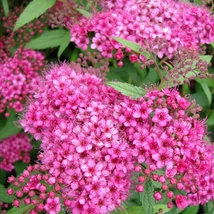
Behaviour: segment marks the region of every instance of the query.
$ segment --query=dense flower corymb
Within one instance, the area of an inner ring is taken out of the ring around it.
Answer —
[[[107,1],[102,1],[103,3],[104,11],[100,13],[95,13],[91,19],[84,19],[77,25],[71,27],[71,41],[74,41],[81,49],[87,49],[89,42],[87,36],[89,32],[95,32],[95,35],[92,39],[92,43],[91,48],[99,50],[104,57],[111,58],[113,55],[112,51],[116,48],[119,52],[123,46],[114,41],[111,37],[112,36],[123,38],[137,43],[145,47],[151,45],[156,49],[157,54],[161,59],[164,55],[171,57],[181,48],[190,49],[197,49],[204,44],[208,44],[214,40],[214,19],[207,10],[190,4],[186,4],[171,0],[166,1],[162,0],[149,0]],[[161,43],[156,45],[153,44],[158,39]]]
[[[26,97],[32,94],[34,86],[38,83],[40,77],[38,72],[43,68],[44,64],[44,56],[40,53],[32,50],[24,49],[18,49],[12,58],[8,58],[4,63],[0,64],[0,68],[1,72],[0,81],[1,88],[0,89],[0,113],[3,113],[6,109],[14,108],[16,112],[21,112],[23,109],[23,104],[25,101]]]
[[[39,156],[41,161],[46,167],[52,177],[51,183],[61,179],[64,185],[63,193],[72,200],[68,207],[72,210],[72,213],[108,213],[112,210],[127,198],[131,181],[130,176],[133,169],[133,162],[127,138],[118,120],[113,116],[115,108],[119,108],[119,101],[124,98],[117,92],[109,87],[104,85],[101,79],[92,74],[86,73],[88,70],[82,68],[77,64],[74,63],[70,65],[64,64],[60,66],[56,65],[52,67],[45,77],[44,83],[41,84],[29,105],[24,118],[21,123],[25,130],[33,134],[35,138],[42,141],[41,148],[43,152]]]
[[[145,179],[140,179],[139,184],[141,187],[148,176],[162,185],[162,190],[167,192],[165,193],[170,200],[174,198],[178,207],[183,209],[187,206],[192,205],[203,204],[214,198],[213,192],[214,180],[214,147],[206,141],[207,129],[204,120],[195,119],[199,116],[195,113],[201,110],[198,106],[194,106],[194,101],[188,101],[186,97],[181,97],[178,91],[166,89],[161,92],[155,89],[151,89],[145,96],[136,101],[130,100],[120,103],[123,107],[123,112],[116,115],[126,128],[127,135],[132,143],[133,155],[137,160],[139,167],[136,168],[136,172],[140,172],[140,176],[144,175]],[[186,192],[186,196],[170,194],[172,187]],[[162,200],[162,194],[158,192],[154,195],[156,200]],[[142,169],[140,164],[148,165]],[[156,170],[161,170],[162,174],[158,174]],[[139,185],[136,190],[139,191]]]
[[[30,158],[29,153],[32,148],[31,143],[30,145],[30,140],[28,136],[24,134],[18,134],[5,139],[4,139],[0,141],[0,158],[2,158],[1,162],[0,163],[0,169],[4,169],[6,171],[12,171],[14,168],[13,163],[14,163],[19,160],[28,163],[30,162]]]

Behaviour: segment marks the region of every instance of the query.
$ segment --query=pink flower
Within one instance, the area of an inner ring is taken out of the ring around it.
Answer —
[[[181,209],[183,209],[188,206],[187,199],[187,197],[180,194],[178,194],[175,199],[177,207]]]
[[[156,110],[155,108],[155,114],[152,118],[152,121],[156,123],[158,125],[162,126],[162,127],[166,126],[169,121],[171,121],[172,117],[168,114],[168,110],[167,108],[163,108],[161,109],[157,108]]]
[[[54,197],[56,198],[47,198],[46,203],[44,207],[44,208],[48,213],[49,214],[56,214],[61,211],[60,198],[58,197]]]

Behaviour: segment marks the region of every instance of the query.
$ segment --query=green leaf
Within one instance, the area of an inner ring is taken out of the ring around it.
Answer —
[[[182,210],[181,214],[197,214],[199,207],[200,206],[190,206],[192,207],[187,207],[183,212]]]
[[[26,24],[33,20],[33,19],[37,18],[41,15],[47,10],[53,6],[55,4],[56,0],[33,0],[25,9],[20,16],[17,21],[14,28],[14,31]]]
[[[214,49],[214,42],[212,42],[211,45]]]
[[[23,161],[19,161],[14,164],[15,170],[18,176],[19,175],[25,170],[23,169],[27,169],[25,168],[30,164],[26,163],[22,162]]]
[[[8,214],[26,214],[31,212],[29,211],[35,207],[35,205],[31,204],[27,205],[25,204],[21,204],[19,208],[18,207],[14,207],[6,212]]]
[[[144,186],[144,192],[141,192],[140,195],[142,206],[144,213],[149,214],[153,214],[154,212],[154,208],[155,200],[153,196],[154,192],[154,188],[151,180],[149,180],[151,179],[147,180]]]
[[[129,207],[124,210],[112,211],[111,214],[143,214],[144,213],[141,206],[131,206],[133,207]]]
[[[33,49],[42,49],[51,48],[63,45],[63,43],[68,34],[68,31],[63,29],[59,29],[55,30],[52,30],[44,32],[43,34],[36,38],[31,40],[26,46],[26,48]],[[61,49],[62,50],[63,46]]]
[[[196,82],[198,82],[202,88],[208,100],[209,106],[211,103],[212,99],[212,95],[208,86],[203,79],[196,78],[196,80],[195,78]]]
[[[195,100],[196,100],[197,104],[199,104],[202,108],[210,106],[209,105],[208,101],[203,91],[202,92],[198,92],[190,94],[190,97]]]
[[[8,17],[9,10],[8,1],[6,0],[1,0],[2,2],[2,4],[5,16]]]
[[[124,95],[126,96],[130,96],[135,99],[138,98],[139,98],[145,95],[145,90],[143,88],[139,87],[126,83],[118,82],[114,81],[110,81],[105,83],[110,86],[116,90],[120,92]]]
[[[3,187],[5,186],[1,185],[0,186],[0,202],[11,203],[12,203],[15,198],[14,196],[9,196],[7,193],[7,189]]]
[[[206,124],[210,126],[210,125],[214,125],[214,112],[213,110],[211,114],[206,122]]]
[[[68,46],[70,42],[70,32],[68,31],[66,31],[62,40],[62,42],[59,48],[58,52],[57,56],[58,54],[58,58],[60,58],[61,55]]]
[[[141,52],[143,51],[139,51],[143,48],[141,46],[134,42],[132,42],[128,40],[120,38],[114,36],[110,37],[112,38],[116,41],[125,46],[138,53],[144,56],[148,59],[151,59],[150,53],[145,51]]]
[[[5,139],[3,138],[7,138],[20,132],[21,130],[21,128],[18,128],[15,124],[14,126],[14,122],[18,119],[16,117],[16,113],[13,109],[10,111],[10,115],[8,119],[7,117],[7,121],[6,123],[0,130],[0,140]]]
[[[159,205],[155,205],[154,208],[154,214],[157,212],[159,212],[159,209],[162,209],[162,212],[159,213],[165,213],[169,211],[171,209],[166,206],[168,205],[162,204],[157,204]]]
[[[92,16],[93,15],[89,12],[83,9],[77,8],[75,9],[82,14],[84,16],[88,18],[91,18]]]

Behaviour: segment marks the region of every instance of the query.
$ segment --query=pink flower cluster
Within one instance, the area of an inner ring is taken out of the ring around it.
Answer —
[[[8,195],[15,195],[16,197],[13,202],[13,206],[20,207],[22,198],[24,197],[23,201],[25,205],[33,204],[34,208],[30,210],[30,214],[36,214],[39,212],[44,211],[50,214],[55,214],[61,211],[60,197],[56,196],[61,189],[61,187],[53,182],[53,178],[46,174],[45,173],[45,167],[40,165],[35,164],[34,166],[29,166],[17,179],[13,176],[9,177],[8,182],[15,187],[23,187],[15,190],[15,192],[13,188],[10,188],[6,191]]]
[[[20,48],[15,53],[13,57],[9,58],[4,62],[0,64],[1,75],[0,78],[0,83],[1,87],[0,92],[0,113],[3,113],[6,109],[10,108],[14,108],[16,112],[21,112],[23,109],[23,104],[27,96],[33,93],[33,87],[37,84],[39,79],[39,75],[38,71],[42,69],[44,65],[44,57],[41,53],[31,50],[24,49]]]
[[[131,173],[134,169],[131,152],[129,145],[128,139],[120,123],[114,116],[115,109],[120,100],[124,98],[117,92],[111,88],[104,85],[102,80],[95,76],[87,73],[87,70],[73,63],[72,65],[64,64],[52,67],[34,96],[35,100],[31,100],[24,118],[21,123],[25,130],[33,134],[36,139],[42,141],[41,148],[43,152],[39,156],[40,161],[46,168],[48,172],[52,177],[52,185],[58,180],[62,180],[64,185],[63,192],[70,200],[68,207],[75,214],[79,213],[83,214],[90,213],[107,213],[119,206],[122,201],[127,199],[131,182]]]
[[[126,0],[106,1],[102,1],[105,10],[103,12],[95,13],[91,19],[86,18],[82,19],[78,25],[72,26],[70,30],[71,34],[71,41],[75,42],[77,46],[83,49],[87,49],[89,43],[88,34],[90,32],[95,32],[95,35],[92,39],[91,48],[99,50],[103,57],[111,58],[113,55],[112,51],[116,49],[119,51],[124,47],[109,37],[113,36],[123,38],[137,43],[143,47],[151,46],[155,46],[154,43],[157,39],[162,42],[154,48],[157,55],[161,58],[165,55],[170,58],[175,55],[176,51],[182,48],[189,49],[193,49],[197,50],[202,44],[208,44],[214,40],[214,18],[211,16],[209,11],[200,7],[171,0]]]
[[[166,89],[161,92],[151,88],[145,96],[135,101],[122,95],[109,87],[104,85],[102,80],[91,74],[77,64],[74,63],[70,65],[64,64],[52,67],[29,104],[24,118],[20,120],[21,125],[37,139],[42,141],[41,148],[42,152],[39,158],[51,177],[49,183],[54,184],[61,180],[62,191],[69,200],[67,207],[71,209],[73,213],[108,213],[123,201],[127,199],[131,181],[131,172],[139,172],[139,183],[136,190],[143,191],[144,182],[150,178],[162,185],[161,192],[154,192],[154,198],[160,201],[165,193],[169,200],[175,199],[179,208],[206,202],[214,198],[213,192],[214,182],[214,166],[213,162],[214,150],[213,146],[206,142],[206,130],[205,121],[196,119],[199,108],[185,98],[181,97],[178,91]],[[187,195],[176,195],[172,192],[173,188],[185,191]],[[172,206],[171,200],[168,205]]]
[[[213,189],[214,187],[214,147],[206,141],[205,136],[207,135],[205,121],[196,119],[195,114],[199,109],[193,107],[193,103],[182,97],[177,90],[172,90],[166,89],[161,92],[154,89],[149,92],[143,97],[136,101],[128,100],[120,105],[124,108],[123,113],[118,113],[117,117],[119,121],[123,123],[126,128],[126,132],[130,142],[132,142],[133,154],[139,165],[136,166],[135,170],[140,173],[139,185],[137,187],[137,191],[141,190],[145,180],[149,177],[162,184],[162,191],[166,192],[166,196],[170,199],[175,198],[178,207],[182,209],[189,205],[203,204],[214,199]],[[186,191],[187,196],[174,195],[172,191],[173,188]],[[155,200],[162,200],[162,192],[158,192],[154,194]]]
[[[24,134],[18,134],[5,139],[4,139],[0,141],[0,158],[2,159],[0,162],[0,169],[11,172],[14,168],[13,163],[14,163],[19,160],[28,163],[30,162],[30,158],[29,153],[32,148],[31,143],[30,145],[30,140],[28,136]]]

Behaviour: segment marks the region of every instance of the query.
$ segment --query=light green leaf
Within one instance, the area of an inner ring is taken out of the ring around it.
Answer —
[[[11,203],[12,203],[15,198],[14,196],[9,196],[7,193],[7,189],[2,185],[0,185],[0,202]]]
[[[117,212],[117,210],[110,213],[113,214],[143,214],[144,213],[141,206],[131,206],[133,207],[129,207],[124,210],[118,210]]]
[[[58,56],[59,59],[61,55],[68,46],[70,42],[70,32],[68,31],[66,31],[64,35],[64,36],[63,40],[60,46],[57,54]]]
[[[33,0],[25,9],[20,16],[17,21],[14,28],[14,31],[26,24],[33,20],[33,19],[37,18],[50,8],[55,4],[56,0]]]
[[[112,38],[116,41],[125,46],[138,53],[144,56],[148,59],[151,59],[150,53],[145,51],[144,50],[143,52],[139,50],[143,48],[142,47],[136,43],[134,42],[132,42],[128,40],[120,38],[114,36],[110,37]]]
[[[138,98],[139,98],[145,95],[145,90],[143,88],[139,87],[126,83],[118,82],[114,81],[110,81],[105,83],[110,86],[116,90],[120,92],[124,95],[126,96],[130,96],[135,99]]]
[[[214,42],[212,42],[211,45],[214,49]]]
[[[29,204],[30,205],[23,204],[22,203],[18,209],[18,207],[14,207],[6,212],[6,214],[22,214],[27,213],[25,214],[29,213],[31,212],[29,211],[35,207],[35,205]]]
[[[209,106],[211,103],[212,99],[212,95],[208,86],[203,79],[196,78],[195,80],[199,83],[203,90],[208,100]]]
[[[84,16],[88,18],[91,18],[92,16],[93,15],[89,12],[83,9],[77,8],[75,9],[82,14]]]
[[[9,10],[8,1],[6,0],[1,0],[2,2],[2,4],[5,16],[8,17]]]
[[[162,212],[159,213],[165,213],[169,211],[171,209],[166,206],[168,205],[162,204],[157,204],[159,205],[155,205],[154,208],[154,214],[160,211],[158,210],[161,209],[162,209]]]
[[[182,210],[181,214],[197,214],[198,212],[199,206],[190,206],[192,207],[187,207],[183,212]]]
[[[153,196],[154,192],[154,188],[151,180],[149,180],[151,179],[147,180],[144,186],[144,192],[141,192],[140,195],[142,206],[144,213],[149,214],[153,214],[154,212],[154,208],[155,200]]]
[[[26,48],[33,49],[42,49],[51,48],[59,46],[61,46],[63,43],[68,34],[68,31],[63,29],[58,29],[56,30],[52,30],[44,32],[43,34],[36,38],[30,41],[26,46]]]
[[[6,123],[0,130],[0,140],[5,139],[3,138],[7,138],[20,132],[21,130],[21,128],[18,128],[15,124],[14,126],[14,122],[18,119],[16,117],[16,113],[13,109],[10,111],[10,115],[8,119],[7,117],[7,121]]]

